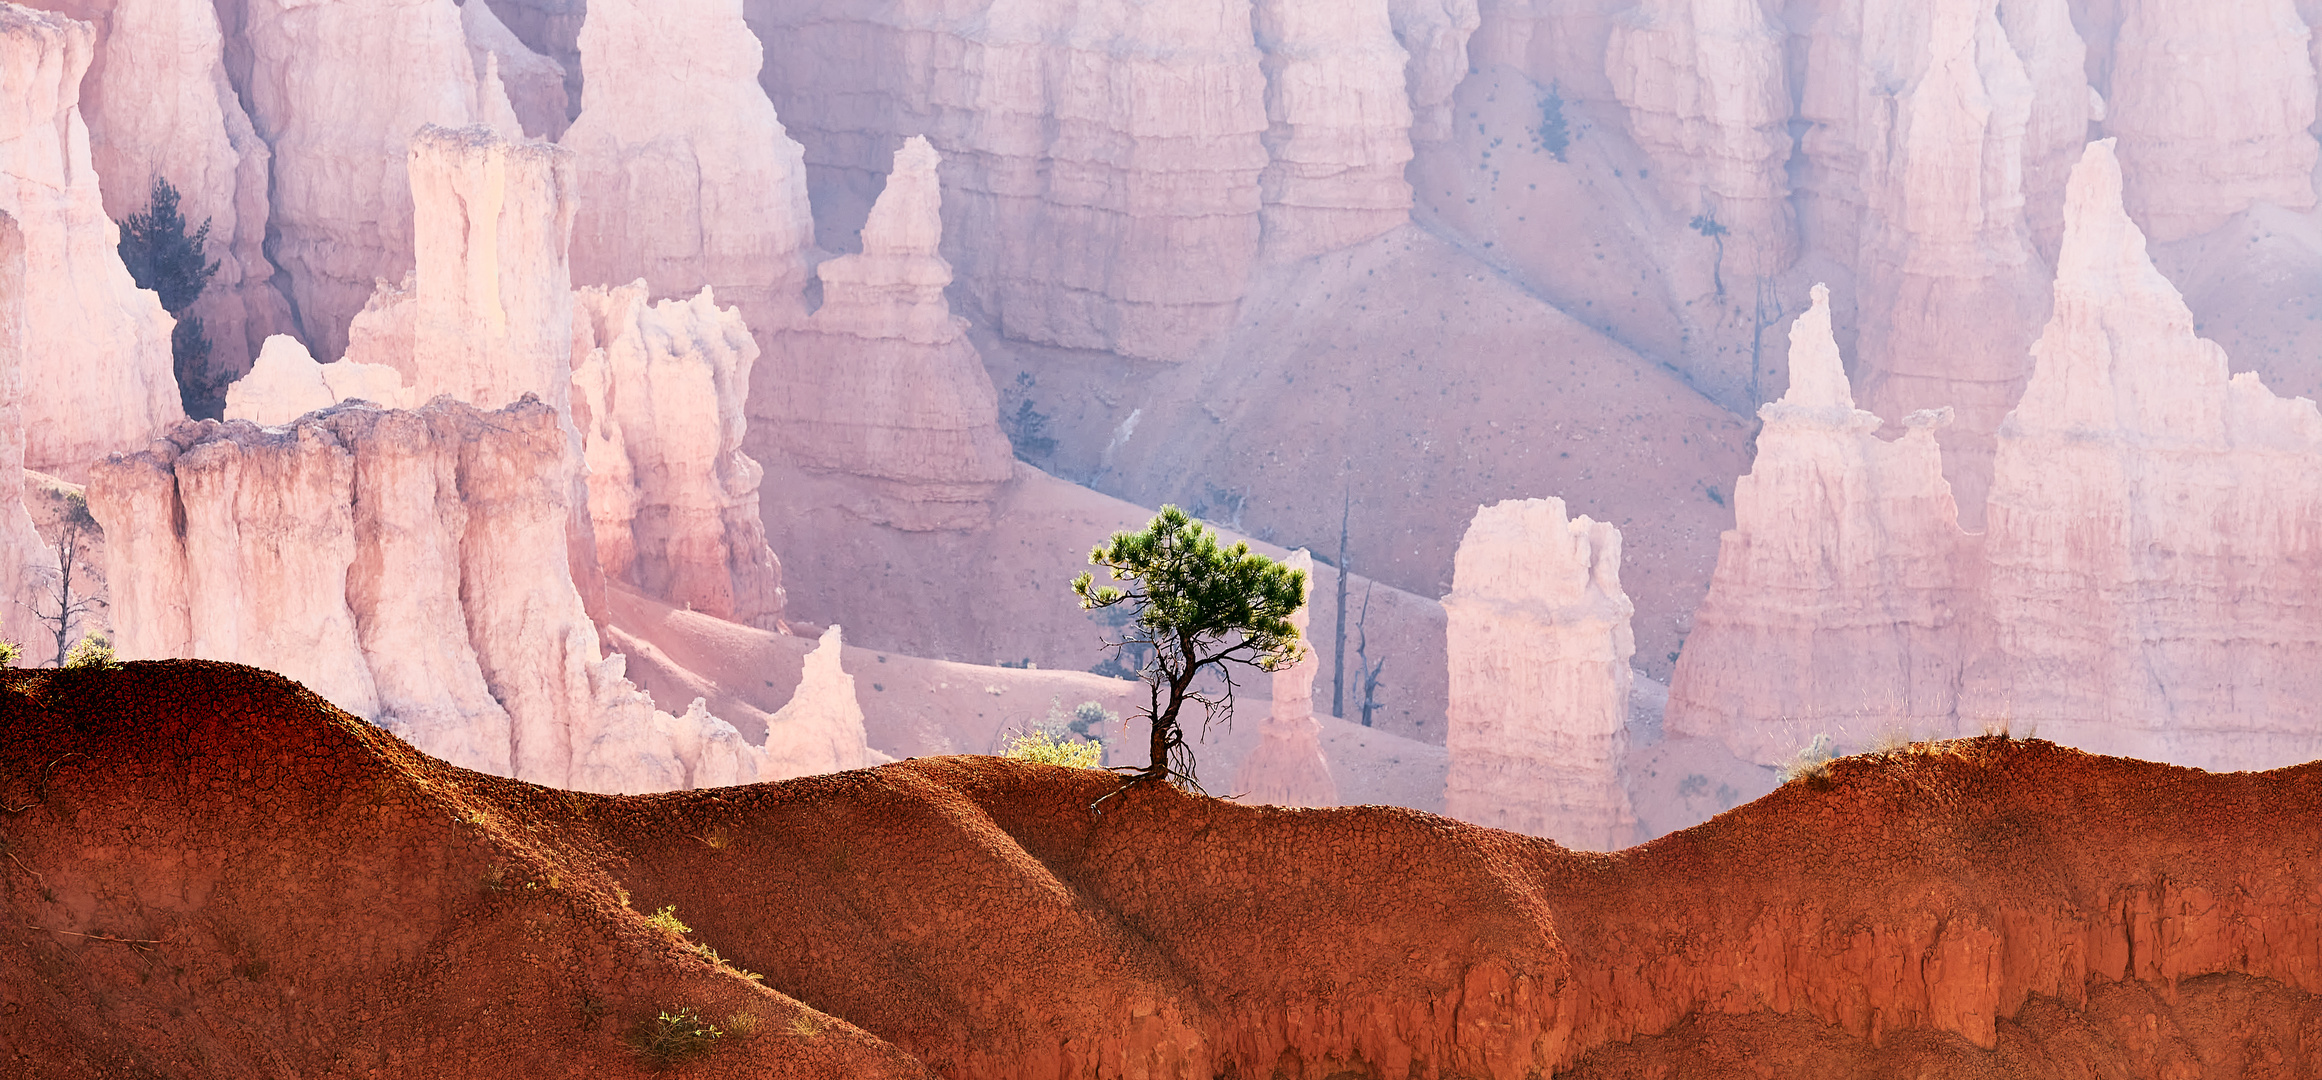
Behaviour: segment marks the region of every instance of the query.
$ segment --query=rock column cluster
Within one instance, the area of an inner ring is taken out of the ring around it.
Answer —
[[[185,416],[172,368],[170,337],[174,323],[153,292],[137,289],[116,249],[118,231],[107,216],[80,102],[83,79],[96,50],[90,25],[50,13],[0,3],[0,213],[12,221],[11,258],[22,272],[14,278],[16,372],[27,393],[19,399],[23,465],[76,480],[85,476],[88,463],[114,451],[140,447],[152,433]]]
[[[1634,646],[1630,623],[1633,607],[1619,584],[1620,533],[1608,523],[1569,517],[1561,498],[1504,502],[1479,509],[1455,557],[1453,592],[1445,598],[1450,671],[1445,813],[1462,820],[1550,838],[1575,849],[1610,850],[1634,841],[1637,821],[1617,770],[1625,751]]]
[[[1886,734],[1924,736],[2007,728],[2106,752],[2219,769],[2273,768],[2322,755],[2322,639],[2308,614],[2322,603],[2322,415],[2309,400],[2276,398],[2253,374],[2231,375],[2222,349],[2194,334],[2192,313],[2147,256],[2145,237],[2125,212],[2122,169],[2110,140],[2091,144],[2070,179],[2052,316],[2031,352],[2034,368],[2021,403],[1999,428],[1988,528],[1979,536],[1958,531],[1922,425],[1892,445],[1869,437],[1877,417],[1847,408],[1819,305],[1793,333],[1801,385],[1767,411],[1758,464],[1737,492],[1737,530],[1726,535],[1712,588],[1676,672],[1667,722],[1674,731],[1720,738],[1745,758],[1775,764],[1819,733],[1858,747]]]
[[[937,249],[942,233],[938,154],[924,139],[912,138],[898,151],[887,183],[863,231],[863,252],[822,262],[823,305],[803,327],[782,337],[773,363],[765,365],[751,398],[758,436],[788,460],[807,470],[847,475],[853,509],[872,521],[912,530],[973,527],[987,522],[996,489],[1014,475],[1013,449],[998,426],[997,397],[963,320],[951,314],[944,291],[953,273]]]

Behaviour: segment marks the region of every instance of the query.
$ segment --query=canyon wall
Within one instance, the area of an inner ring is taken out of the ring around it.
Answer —
[[[111,452],[140,446],[151,433],[184,416],[169,350],[173,323],[153,292],[136,288],[116,249],[118,230],[107,216],[78,95],[97,43],[90,25],[55,14],[0,3],[0,140],[0,213],[13,222],[12,258],[21,269],[13,287],[21,289],[16,335],[23,466],[75,480],[86,477],[89,463]]]
[[[1241,762],[1232,784],[1237,801],[1290,806],[1322,807],[1339,805],[1339,791],[1320,741],[1320,723],[1314,718],[1313,693],[1319,663],[1313,642],[1307,637],[1312,605],[1304,602],[1290,618],[1301,635],[1303,654],[1298,661],[1270,675],[1270,708],[1262,723],[1259,745]],[[1311,553],[1302,548],[1283,561],[1284,565],[1308,575],[1306,587],[1311,596],[1314,561]]]
[[[863,252],[829,259],[817,267],[824,303],[804,325],[780,336],[772,361],[760,366],[751,397],[757,444],[805,469],[848,476],[849,509],[871,521],[913,531],[971,528],[988,523],[997,489],[1014,475],[1013,449],[999,427],[997,397],[963,320],[951,314],[944,292],[953,274],[937,248],[942,235],[937,151],[916,136],[896,152],[894,167],[862,233]]]
[[[498,16],[491,5],[479,0],[469,0],[461,6],[461,19],[478,83],[497,82],[499,95],[480,92],[479,109],[493,111],[501,99],[508,104],[517,130],[503,132],[513,137],[529,137],[555,142],[569,126],[571,113],[564,65],[526,45]]]
[[[208,0],[37,0],[27,6],[54,11],[92,24],[98,39],[81,91],[81,108],[107,215],[116,222],[148,208],[154,180],[166,180],[178,191],[189,232],[209,223],[208,257],[218,265],[203,294],[184,314],[201,320],[211,347],[208,368],[196,373],[209,393],[247,369],[265,336],[290,329],[289,305],[271,280],[275,270],[262,248],[268,220],[269,149],[256,133],[226,74],[222,33],[215,8]]]
[[[648,287],[641,281],[618,289],[586,288],[577,294],[573,419],[582,433],[588,469],[588,501],[599,562],[606,577],[690,610],[761,628],[780,627],[783,607],[780,564],[766,542],[759,504],[760,465],[742,452],[745,395],[759,350],[735,309],[718,307],[710,289],[691,299],[647,303]]]
[[[1627,110],[1630,134],[1653,161],[1663,197],[1681,213],[1689,211],[1728,230],[1736,274],[1770,274],[1789,265],[1798,254],[1798,230],[1786,169],[1792,146],[1788,125],[1793,108],[1784,55],[1784,34],[1754,0],[1646,0],[1613,27],[1603,64],[1614,95]]]
[[[46,586],[59,568],[58,556],[39,536],[25,503],[23,402],[26,394],[23,305],[25,301],[27,264],[23,231],[12,217],[0,212],[0,595],[15,600],[0,611],[0,640],[17,643],[25,650],[19,661],[27,666],[54,659],[53,634],[40,621],[39,614],[56,609],[47,605]],[[9,15],[0,10],[0,21]]]
[[[2033,350],[2035,370],[2022,402],[2003,429],[1988,535],[1987,621],[1962,689],[1961,716],[2036,726],[2043,736],[2092,749],[2220,769],[2270,768],[2322,755],[2321,642],[2309,613],[2322,605],[2322,416],[2308,400],[2276,398],[2253,374],[2231,376],[2223,349],[2194,334],[2193,315],[2147,256],[2145,237],[2124,210],[2123,168],[2109,141],[2092,145],[2073,177],[2053,317]]]
[[[1010,338],[1151,359],[1182,360],[1226,327],[1260,257],[1291,259],[1356,243],[1407,221],[1409,192],[1401,177],[1416,112],[1425,131],[1446,129],[1450,91],[1465,74],[1465,42],[1476,21],[1472,0],[1265,0],[1255,5],[1203,0],[1152,6],[1112,0],[1067,9],[985,2],[956,6],[748,0],[749,22],[770,51],[764,85],[805,147],[821,229],[840,250],[868,212],[888,155],[905,137],[924,134],[946,157],[947,256],[961,273],[960,292],[979,317]]]
[[[1856,268],[1860,298],[1857,380],[1870,411],[1895,418],[1921,409],[1952,407],[1959,422],[1939,433],[1946,469],[1969,528],[1980,524],[1993,436],[2027,376],[2026,350],[2046,312],[2046,272],[2031,243],[2022,187],[2027,134],[2036,88],[1999,21],[1996,0],[1943,0],[1925,5],[1844,4],[1810,25],[1799,112],[1806,121],[1801,202],[1817,245]]]
[[[738,308],[763,349],[770,350],[772,336],[805,316],[806,252],[815,242],[802,151],[790,138],[758,81],[763,52],[743,22],[741,0],[593,0],[577,39],[588,86],[580,112],[561,142],[577,156],[578,214],[572,237],[572,281],[585,285],[612,285],[644,278],[655,297],[692,296],[707,287]]]
[[[604,656],[563,558],[568,518],[567,429],[549,406],[529,397],[494,413],[444,399],[407,413],[352,405],[307,415],[285,428],[261,429],[245,422],[180,424],[143,453],[113,456],[97,466],[89,490],[91,510],[106,531],[113,614],[123,658],[195,657],[247,663],[282,672],[338,705],[462,766],[550,785],[601,791],[664,790],[683,786],[695,763],[679,755],[675,724],[623,678],[624,658]]]
[[[348,325],[381,280],[400,281],[415,263],[411,184],[406,164],[411,136],[426,124],[458,128],[488,118],[458,7],[452,0],[350,0],[333,4],[304,0],[219,0],[229,39],[228,66],[258,132],[272,149],[272,252],[287,279],[302,337],[316,356],[339,357],[347,351]]]
[[[1733,491],[1737,526],[1722,536],[1716,572],[1676,666],[1664,722],[1670,733],[1721,739],[1738,757],[1763,764],[1783,763],[1820,733],[1857,747],[1886,736],[1938,737],[1952,733],[1973,577],[1973,539],[1961,531],[1934,434],[1951,419],[1947,409],[1904,417],[1902,439],[1879,439],[1880,417],[1856,407],[1832,332],[1828,289],[1815,287],[1812,306],[1791,328],[1790,386],[1782,400],[1762,406],[1757,459]]]
[[[2322,415],[2309,400],[2276,398],[2254,374],[2231,375],[2223,349],[2195,335],[2192,312],[2148,258],[2145,237],[2125,211],[2122,169],[2110,140],[2091,144],[2071,176],[2051,318],[2037,343],[2025,396],[1999,430],[1988,528],[1979,536],[1960,533],[1927,430],[1940,416],[1905,417],[1906,435],[1892,444],[1875,439],[1878,417],[1851,407],[1822,302],[1793,329],[1794,389],[1765,411],[1758,462],[1736,492],[1737,529],[1725,535],[1714,584],[1678,665],[1667,721],[1673,731],[1722,739],[1739,756],[1771,765],[1823,733],[1856,748],[1888,736],[1920,737],[1981,729],[2029,731],[2080,747],[2222,770],[2278,767],[2322,754],[2315,685],[2322,647],[2307,617],[2322,594]]]
[[[1479,509],[1458,550],[1452,593],[1444,598],[1451,672],[1446,741],[1450,757],[1444,813],[1465,821],[1548,838],[1574,849],[1613,850],[1635,841],[1636,819],[1616,769],[1626,748],[1634,644],[1629,623],[1634,608],[1619,585],[1620,532],[1608,523],[1568,517],[1562,499],[1508,501]]]
[[[2313,175],[2319,151],[2315,135],[2317,92],[2309,29],[2290,0],[2242,0],[2226,4],[2170,3],[2163,0],[2124,0],[2111,52],[2104,132],[2117,138],[2129,213],[2155,242],[2166,242],[2205,232],[2261,201],[2297,211],[2315,206]]]

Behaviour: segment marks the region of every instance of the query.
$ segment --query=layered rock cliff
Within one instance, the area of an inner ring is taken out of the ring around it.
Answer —
[[[802,327],[781,336],[771,360],[760,367],[750,400],[759,445],[804,469],[849,476],[850,508],[870,520],[910,530],[969,528],[988,522],[995,493],[1014,473],[1013,451],[998,424],[997,397],[963,320],[951,314],[944,291],[953,273],[937,249],[942,233],[938,155],[924,139],[914,138],[898,151],[886,186],[862,232],[863,252],[827,260],[818,267],[824,303]]]
[[[478,83],[497,82],[502,99],[508,103],[519,130],[505,134],[556,141],[568,127],[571,119],[564,65],[532,49],[505,25],[491,6],[483,0],[469,0],[461,6],[461,20]],[[478,107],[489,112],[498,104],[491,94],[483,93]]]
[[[1949,409],[1904,417],[1905,435],[1892,443],[1879,438],[1880,417],[1855,405],[1832,332],[1828,290],[1815,287],[1812,308],[1791,326],[1790,387],[1782,400],[1762,406],[1757,459],[1733,491],[1737,526],[1723,535],[1716,572],[1678,662],[1663,723],[1671,733],[1718,739],[1742,759],[1779,764],[1824,733],[1848,745],[1866,745],[1881,737],[1950,734],[1973,594],[1972,540],[1962,530],[1934,434],[1950,420]]]
[[[2277,398],[2251,373],[2231,377],[2223,349],[2195,335],[2193,315],[2147,255],[2145,237],[2123,209],[2123,169],[2109,140],[2092,145],[2073,175],[2054,314],[2033,350],[2035,370],[2022,402],[2003,428],[1988,536],[1987,619],[1961,693],[1961,716],[2036,724],[2043,735],[2085,747],[2219,769],[2261,768],[2310,759],[2322,751],[2315,682],[2322,655],[2310,615],[2322,602],[2322,419],[2310,400]]]
[[[593,0],[577,40],[588,84],[582,109],[560,144],[577,155],[578,213],[572,237],[573,281],[586,285],[612,285],[644,278],[656,297],[690,296],[708,287],[738,308],[761,345],[805,315],[806,251],[815,241],[801,147],[790,139],[758,81],[762,52],[743,21],[741,0],[690,0],[684,4],[645,0]]]
[[[922,133],[946,156],[947,256],[961,273],[961,292],[979,315],[1010,338],[1168,361],[1187,358],[1228,324],[1261,250],[1289,259],[1328,250],[1389,230],[1406,219],[1407,194],[1401,178],[1415,109],[1431,131],[1447,127],[1448,98],[1465,70],[1465,39],[1476,23],[1472,0],[1196,2],[1152,6],[1114,0],[1068,8],[982,2],[954,7],[748,0],[750,23],[771,52],[764,83],[806,148],[823,231],[844,238],[864,219],[895,143]]]
[[[1403,167],[1410,159],[1411,103],[1404,74],[1411,58],[1398,43],[1388,5],[1337,0],[1259,0],[1250,14],[1266,83],[1267,130],[1262,139],[1270,162],[1259,176],[1262,257],[1272,261],[1292,261],[1343,248],[1394,229],[1408,221],[1412,198]]]
[[[1270,706],[1262,725],[1259,745],[1245,758],[1235,775],[1233,787],[1237,800],[1249,803],[1315,807],[1339,805],[1339,791],[1320,741],[1321,726],[1314,716],[1313,691],[1319,664],[1312,640],[1305,640],[1301,659],[1271,675]],[[1301,548],[1284,561],[1284,565],[1308,575],[1307,587],[1311,595],[1314,562],[1311,553]],[[1290,618],[1304,639],[1310,621],[1311,604],[1302,604]]]
[[[2298,211],[2314,207],[2316,76],[2308,46],[2310,31],[2291,0],[2250,0],[2228,4],[2186,4],[2144,0],[2124,0],[2112,49],[2104,131],[2118,140],[2129,212],[2155,241],[2171,241],[2207,231],[2260,201]]]
[[[495,413],[442,399],[412,413],[351,406],[304,416],[286,428],[262,429],[244,422],[181,424],[143,453],[113,456],[97,466],[89,489],[91,510],[106,531],[113,616],[125,658],[196,657],[249,663],[285,673],[334,703],[471,768],[563,787],[639,791],[682,787],[692,767],[671,741],[674,724],[623,678],[623,658],[605,658],[563,558],[569,516],[568,430],[554,410],[530,397]]]
[[[1444,813],[1462,820],[1550,838],[1574,850],[1612,850],[1635,841],[1636,819],[1617,771],[1625,749],[1634,644],[1629,622],[1633,607],[1619,585],[1620,534],[1611,524],[1567,516],[1562,499],[1509,501],[1479,509],[1458,550],[1452,593],[1444,599],[1450,667],[1447,745],[1450,756]]]
[[[2000,429],[1989,525],[1980,537],[1959,532],[1922,413],[1898,442],[1876,440],[1877,416],[1850,408],[1820,303],[1794,330],[1792,395],[1765,410],[1758,463],[1736,492],[1737,529],[1725,536],[1716,577],[1678,666],[1667,721],[1679,733],[1719,738],[1745,759],[1776,763],[1820,733],[1857,747],[1885,737],[1983,729],[2031,731],[2085,748],[2219,769],[2269,768],[2322,754],[2312,683],[2322,648],[2302,614],[2322,602],[2322,416],[2309,400],[2276,398],[2253,374],[2231,375],[2223,350],[2195,334],[2193,314],[2147,256],[2145,238],[2124,210],[2121,166],[2109,140],[2090,145],[2072,176],[2051,321],[2031,351],[2035,366],[2022,400]]]
[[[1616,98],[1627,108],[1630,134],[1652,159],[1664,198],[1681,212],[1690,211],[1729,230],[1734,270],[1740,274],[1771,274],[1796,259],[1799,238],[1786,169],[1793,145],[1788,126],[1793,108],[1784,57],[1785,35],[1754,0],[1647,0],[1613,26],[1603,66]]]
[[[0,214],[11,220],[10,259],[21,271],[12,279],[23,292],[15,313],[22,320],[13,342],[24,396],[20,400],[22,465],[74,480],[87,476],[88,463],[113,451],[139,447],[152,432],[184,416],[171,362],[170,337],[173,324],[154,293],[136,288],[116,249],[118,231],[107,215],[79,101],[84,74],[95,54],[95,34],[89,25],[55,14],[0,3],[0,148]]]
[[[1815,125],[1804,134],[1806,210],[1827,249],[1854,265],[1861,285],[1857,378],[1870,411],[1896,418],[1927,407],[1957,409],[1958,423],[1937,435],[1965,522],[1979,525],[1992,437],[2028,375],[2025,350],[2046,313],[2044,270],[2032,246],[2022,189],[2026,134],[2036,90],[1997,17],[1997,0],[1945,0],[1930,5],[1846,5],[1814,24],[1799,113]]]
[[[480,104],[478,74],[454,0],[355,0],[343,3],[312,3],[299,0],[219,0],[229,40],[229,69],[260,136],[272,149],[272,251],[288,281],[302,337],[317,356],[336,357],[347,352],[347,325],[370,297],[376,280],[398,281],[414,265],[411,185],[406,163],[410,138],[425,124],[460,128],[494,115]]]
[[[181,211],[193,229],[207,221],[211,228],[207,257],[218,264],[202,295],[185,314],[200,319],[212,347],[202,389],[212,389],[246,370],[266,336],[291,329],[288,304],[271,280],[275,270],[263,250],[268,217],[269,148],[258,137],[225,72],[223,40],[215,6],[204,0],[37,0],[29,5],[89,22],[96,31],[96,47],[81,87],[81,110],[89,131],[89,150],[103,190],[105,211],[116,222],[147,208],[155,178],[168,181],[181,195]]]
[[[782,624],[781,566],[766,542],[759,504],[760,466],[741,451],[746,426],[744,399],[759,352],[736,310],[719,308],[710,289],[691,299],[648,304],[645,282],[614,289],[586,288],[577,293],[573,418],[583,437],[588,469],[588,499],[598,557],[605,575],[674,605],[766,629]]]

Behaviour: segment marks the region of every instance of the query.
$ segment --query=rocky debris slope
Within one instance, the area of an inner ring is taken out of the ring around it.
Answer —
[[[181,194],[181,210],[191,229],[211,225],[207,257],[218,264],[203,293],[186,314],[201,320],[212,349],[205,374],[220,384],[246,371],[266,336],[291,329],[288,303],[272,282],[275,269],[263,249],[268,220],[270,150],[257,135],[224,67],[224,42],[215,6],[206,0],[37,0],[25,6],[50,10],[90,23],[98,36],[87,74],[81,84],[81,110],[89,131],[89,151],[103,191],[105,211],[116,222],[148,207],[154,178],[166,180]]]
[[[1843,382],[1815,312],[1800,322],[1794,359],[1812,411],[1785,402],[1768,407],[1758,463],[1738,495],[1741,524],[1725,538],[1718,573],[1671,689],[1671,729],[1725,740],[1742,757],[1773,764],[1820,732],[1858,746],[1887,735],[2014,727],[2090,748],[2223,770],[2274,767],[2322,754],[2313,686],[2322,651],[2305,613],[2322,603],[2322,416],[2310,400],[2276,398],[2254,374],[2231,375],[2222,348],[2196,335],[2192,313],[2147,256],[2145,237],[2123,209],[2123,174],[2110,140],[2090,145],[2071,179],[2052,318],[2032,351],[2034,369],[2022,401],[2000,429],[1988,529],[1978,537],[1959,533],[1922,428],[1891,444],[1871,440],[1875,415],[1843,409]]]
[[[742,0],[702,0],[681,4],[637,0],[593,0],[577,39],[588,87],[580,113],[560,143],[577,155],[579,207],[571,245],[574,283],[607,286],[644,278],[655,297],[692,296],[707,286],[739,309],[763,349],[770,349],[773,334],[805,316],[806,253],[815,240],[801,147],[789,137],[758,81],[763,52],[743,22]]]
[[[114,456],[95,467],[89,506],[108,537],[108,578],[121,656],[137,658],[199,657],[260,665],[301,680],[324,698],[467,767],[561,787],[611,791],[682,788],[697,764],[679,753],[673,722],[623,678],[624,659],[605,656],[564,559],[569,517],[568,429],[549,407],[530,397],[495,413],[443,399],[411,413],[352,406],[304,416],[286,429],[261,429],[244,422],[182,424],[144,453]],[[722,727],[705,713],[685,718],[696,727]]]
[[[449,768],[259,671],[180,661],[109,672],[16,672],[0,678],[0,794],[13,809],[0,901],[21,925],[0,948],[0,1048],[62,1080],[114,1075],[122,1064],[199,1047],[217,1075],[336,1065],[463,1078],[528,1072],[644,1075],[622,1037],[658,1012],[691,1005],[711,1020],[750,1013],[695,1070],[712,1076],[1203,1077],[1642,1075],[1692,1049],[1688,1076],[1820,1075],[1834,1060],[1875,1062],[1878,1075],[2301,1075],[2322,1066],[2303,1031],[2322,1019],[2322,977],[2310,960],[2322,912],[2307,868],[2322,836],[2322,769],[2222,776],[1996,738],[1934,745],[1835,763],[1829,773],[1642,848],[1606,856],[1398,809],[1256,809],[1159,788],[1137,788],[1097,818],[1085,809],[1115,778],[991,758],[941,758],[770,785],[630,799],[556,792]],[[643,919],[668,905],[690,928],[682,938]]]
[[[951,267],[938,252],[942,226],[937,151],[916,136],[895,154],[895,165],[862,233],[862,253],[829,259],[818,266],[824,303],[802,327],[779,338],[775,355],[761,369],[751,397],[756,444],[804,469],[848,476],[855,512],[874,522],[910,530],[971,528],[988,523],[996,490],[1014,475],[1012,446],[999,427],[997,397],[963,320],[951,314],[944,291],[952,280]]]
[[[588,468],[588,501],[598,559],[605,576],[691,610],[763,629],[781,626],[784,603],[780,564],[765,540],[758,493],[763,470],[741,449],[745,431],[744,400],[759,350],[735,309],[718,307],[709,288],[693,298],[649,304],[644,281],[615,289],[587,288],[577,294],[573,417],[582,434]]]
[[[1619,585],[1621,534],[1611,524],[1568,515],[1562,499],[1511,501],[1479,508],[1458,551],[1453,590],[1444,600],[1451,671],[1446,743],[1450,754],[1444,812],[1462,820],[1547,837],[1576,849],[1611,850],[1634,842],[1637,821],[1618,771],[1626,749],[1634,644],[1629,622],[1634,608]]]
[[[1302,604],[1290,618],[1304,638],[1302,659],[1270,675],[1270,706],[1262,726],[1259,744],[1241,764],[1234,778],[1235,799],[1246,803],[1315,807],[1339,805],[1339,790],[1321,743],[1321,725],[1315,718],[1313,704],[1314,680],[1320,665],[1309,630],[1312,604]],[[1312,596],[1314,560],[1311,553],[1301,548],[1283,563],[1308,575],[1307,590]]]
[[[25,393],[20,399],[22,465],[75,480],[86,476],[88,463],[108,453],[138,447],[151,433],[184,416],[171,361],[172,322],[154,293],[136,288],[116,249],[118,231],[107,216],[79,102],[84,75],[96,51],[95,33],[89,25],[54,14],[0,3],[0,217],[6,218],[8,276],[22,295],[15,305],[15,375]]]
[[[1756,462],[1735,487],[1736,528],[1723,534],[1717,570],[1677,665],[1665,721],[1671,733],[1720,739],[1741,758],[1766,763],[1781,762],[1825,732],[1860,746],[1887,734],[1951,732],[1972,583],[1960,580],[1972,565],[1973,542],[1961,529],[1934,435],[1950,418],[1947,409],[1905,417],[1906,435],[1892,443],[1879,438],[1880,417],[1855,406],[1832,331],[1827,289],[1815,287],[1812,308],[1791,326],[1790,387],[1782,400],[1763,406]]]

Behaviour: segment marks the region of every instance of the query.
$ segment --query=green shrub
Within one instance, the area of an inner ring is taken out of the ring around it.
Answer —
[[[1095,741],[1077,742],[1063,740],[1048,731],[1040,730],[1016,737],[1009,744],[1004,756],[1014,759],[1077,768],[1095,769],[1101,767],[1103,749],[1101,743]]]
[[[0,640],[0,667],[13,667],[21,660],[23,651],[19,644],[12,642]]]
[[[697,1009],[687,1006],[660,1012],[656,1018],[641,1025],[632,1035],[632,1044],[640,1056],[659,1070],[709,1054],[726,1035],[725,1031],[702,1017]]]
[[[121,666],[115,657],[115,652],[108,639],[101,633],[93,633],[83,638],[68,651],[62,661],[62,667],[70,669],[94,669],[105,670],[116,669]]]
[[[646,917],[646,922],[668,933],[681,938],[691,933],[692,929],[681,921],[675,914],[674,904],[662,907],[655,915]]]

